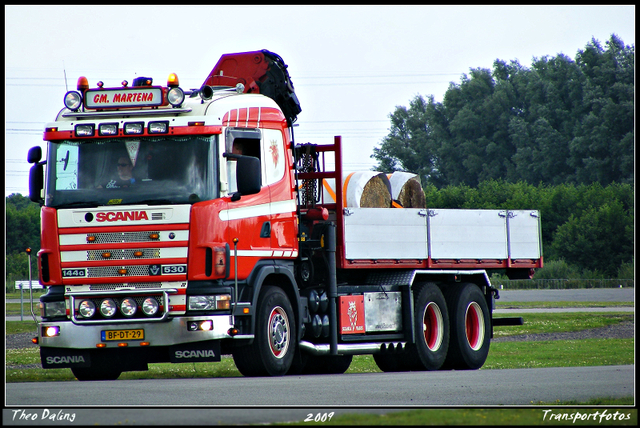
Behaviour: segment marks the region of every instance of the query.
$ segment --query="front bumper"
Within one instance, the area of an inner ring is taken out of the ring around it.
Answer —
[[[40,347],[68,348],[79,349],[94,349],[98,347],[116,348],[125,343],[127,347],[138,347],[142,344],[146,347],[167,346],[213,340],[229,339],[233,338],[228,332],[233,326],[233,317],[229,315],[216,315],[214,316],[186,316],[171,318],[162,322],[144,322],[120,324],[116,323],[102,324],[75,324],[70,321],[41,322],[38,334]],[[141,328],[144,332],[144,338],[124,341],[107,341],[102,339],[102,332],[113,330],[134,330]],[[210,320],[213,325],[212,329],[207,331],[201,330],[189,331],[188,327],[191,322]],[[48,327],[57,327],[60,333],[55,336],[47,337],[44,333]]]

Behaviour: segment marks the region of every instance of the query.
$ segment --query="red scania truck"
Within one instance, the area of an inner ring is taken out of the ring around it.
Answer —
[[[542,265],[539,212],[535,210],[454,210],[431,208],[366,208],[345,206],[342,185],[335,186],[335,200],[325,201],[321,191],[323,179],[343,184],[340,136],[331,144],[294,144],[293,124],[301,110],[285,63],[277,54],[264,50],[223,55],[199,89],[183,91],[175,74],[170,75],[166,86],[155,86],[151,78],[140,77],[108,89],[100,82],[91,89],[85,77],[79,77],[77,90],[65,93],[63,110],[45,127],[46,161],[39,146],[30,149],[30,199],[41,204],[41,249],[38,253],[39,281],[49,290],[40,299],[41,320],[37,338],[43,368],[70,368],[78,380],[115,379],[124,371],[148,370],[148,363],[214,362],[229,354],[244,376],[273,376],[297,373],[344,373],[356,354],[371,354],[382,371],[457,369],[478,369],[486,360],[494,326],[518,323],[521,319],[493,319],[494,298],[499,297],[486,271],[499,268],[513,278],[527,278]]]

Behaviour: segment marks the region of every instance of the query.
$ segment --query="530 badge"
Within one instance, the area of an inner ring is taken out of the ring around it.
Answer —
[[[161,275],[182,274],[186,274],[187,270],[186,265],[149,265],[149,275]]]

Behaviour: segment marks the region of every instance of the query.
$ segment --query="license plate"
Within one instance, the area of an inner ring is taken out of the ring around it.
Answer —
[[[101,341],[116,341],[139,340],[144,340],[144,329],[130,329],[128,330],[109,330],[101,332]]]

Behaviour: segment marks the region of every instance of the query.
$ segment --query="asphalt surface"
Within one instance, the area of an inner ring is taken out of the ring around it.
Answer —
[[[339,414],[370,412],[385,413],[400,409],[405,410],[434,407],[452,406],[460,408],[492,406],[517,406],[573,400],[584,401],[596,397],[634,397],[634,365],[614,366],[455,371],[417,372],[290,376],[270,378],[227,378],[165,379],[83,382],[10,383],[6,385],[6,405],[12,408],[3,410],[3,425],[17,424],[11,419],[14,409],[35,412],[40,419],[43,411],[77,413],[76,424],[143,425],[176,425],[257,424],[304,420],[309,415],[328,412]],[[84,406],[92,407],[87,410],[77,409]]]

